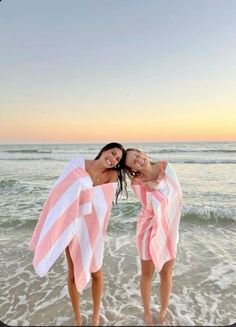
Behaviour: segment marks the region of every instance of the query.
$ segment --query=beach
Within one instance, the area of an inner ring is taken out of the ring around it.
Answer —
[[[227,326],[236,322],[236,255],[235,246],[236,224],[236,142],[163,142],[161,143],[124,143],[124,147],[136,147],[149,154],[151,158],[158,160],[166,160],[171,163],[177,174],[183,193],[183,207],[180,224],[178,249],[173,272],[173,287],[166,318],[163,325],[170,326]],[[0,145],[1,174],[0,179],[0,217],[1,269],[0,320],[10,326],[66,326],[73,325],[73,313],[67,289],[67,268],[65,254],[61,255],[44,278],[40,278],[35,272],[32,265],[33,253],[29,250],[28,245],[43,204],[51,187],[68,161],[78,155],[92,160],[104,144],[56,144]],[[106,236],[103,268],[104,290],[101,306],[101,325],[114,326],[143,326],[143,311],[139,288],[140,263],[137,255],[135,239],[136,218],[141,206],[128,187],[128,200],[121,198],[112,209]],[[90,282],[81,296],[80,306],[84,325],[89,325],[92,311]],[[159,305],[159,276],[156,272],[153,277],[151,306],[155,325],[159,324],[157,320]]]

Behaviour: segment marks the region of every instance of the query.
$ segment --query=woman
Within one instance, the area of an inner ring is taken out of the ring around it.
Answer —
[[[92,287],[93,313],[91,321],[92,325],[99,325],[99,316],[100,304],[102,293],[102,273],[101,269],[103,260],[104,240],[113,199],[116,195],[116,202],[120,193],[127,190],[123,171],[121,169],[119,164],[125,150],[121,144],[113,142],[104,146],[94,160],[85,160],[81,156],[70,161],[54,185],[48,196],[29,244],[30,248],[35,251],[34,254],[33,265],[35,270],[40,276],[44,276],[62,252],[65,250],[68,267],[68,279],[67,277],[69,295],[71,300],[76,325],[81,325],[82,321],[79,306],[79,296],[92,276]]]
[[[142,207],[137,219],[136,238],[137,249],[141,263],[140,289],[144,310],[144,318],[147,325],[152,325],[152,318],[150,310],[151,286],[151,282],[154,269],[160,273],[160,306],[159,319],[162,323],[166,315],[170,295],[172,286],[172,268],[176,254],[178,238],[178,230],[182,204],[182,192],[174,170],[167,161],[151,162],[146,154],[137,149],[128,148],[126,151],[121,164],[131,180],[131,186],[134,192],[141,202]]]

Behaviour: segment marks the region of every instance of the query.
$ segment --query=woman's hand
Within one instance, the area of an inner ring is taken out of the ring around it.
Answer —
[[[155,190],[158,184],[158,181],[149,181],[145,182],[145,185],[148,191],[152,191]]]

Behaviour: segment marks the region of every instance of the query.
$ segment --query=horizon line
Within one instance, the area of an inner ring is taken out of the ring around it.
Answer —
[[[129,143],[140,143],[144,144],[153,143],[217,143],[222,143],[229,142],[231,143],[236,142],[236,138],[234,141],[233,139],[227,140],[219,140],[215,139],[217,140],[159,140],[161,141],[153,140],[147,141],[143,140],[133,141],[135,140],[120,141],[120,142],[116,140],[106,141],[100,141],[102,140],[96,141],[82,141],[64,142],[66,141],[58,142],[53,142],[47,141],[49,142],[19,142],[13,143],[14,142],[5,143],[1,143],[0,141],[0,146],[19,145],[68,145],[89,144],[107,144],[113,142],[124,144]]]

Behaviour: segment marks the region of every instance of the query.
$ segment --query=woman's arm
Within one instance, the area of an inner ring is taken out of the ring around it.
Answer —
[[[114,171],[112,168],[109,174],[109,182],[117,182],[118,178],[118,172],[115,168]]]
[[[159,164],[159,172],[158,177],[157,179],[152,181],[148,181],[144,183],[148,191],[152,191],[152,190],[156,189],[157,186],[160,181],[164,178],[165,174],[165,170],[167,165],[167,161],[160,161]]]

